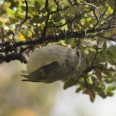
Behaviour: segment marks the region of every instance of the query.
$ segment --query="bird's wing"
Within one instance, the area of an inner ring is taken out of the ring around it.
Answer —
[[[50,83],[56,81],[65,77],[66,75],[66,70],[64,69],[62,69],[62,65],[64,64],[60,64],[56,61],[57,62],[53,62],[47,65],[45,65],[42,67],[36,70],[28,75],[24,74],[21,74],[21,76],[27,78],[22,81],[25,81],[37,82],[41,82]]]

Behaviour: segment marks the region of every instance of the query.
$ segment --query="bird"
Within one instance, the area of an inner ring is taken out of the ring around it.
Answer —
[[[72,79],[76,80],[82,73],[85,70],[86,66],[86,56],[81,50],[76,48],[74,49],[70,48],[60,45],[49,45],[51,46],[47,46],[40,48],[36,49],[30,56],[28,60],[27,66],[27,70],[22,72],[20,75],[22,77],[24,77],[25,78],[21,81],[41,82],[46,83],[51,83],[60,80],[64,80],[64,79],[68,80]]]

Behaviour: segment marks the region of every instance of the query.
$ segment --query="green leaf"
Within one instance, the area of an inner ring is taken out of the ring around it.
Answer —
[[[112,65],[115,65],[116,63],[116,59],[113,53],[111,52],[113,51],[107,50],[106,53],[106,57],[105,57],[108,62]]]
[[[72,80],[65,82],[64,87],[64,89],[68,89],[67,88],[72,86],[76,84],[76,81],[75,80]]]
[[[113,82],[113,79],[111,78],[106,78],[105,80],[106,84],[107,82],[108,84]]]
[[[52,16],[52,19],[55,21],[53,22],[58,22],[62,20],[62,17],[60,13],[58,11],[56,14]]]
[[[110,97],[114,95],[114,93],[110,91],[107,91],[107,96],[111,96]]]
[[[70,14],[71,15],[75,15],[73,14],[79,15],[81,12],[79,8],[78,7],[74,7],[70,6],[69,8],[65,10],[65,12],[68,16]]]
[[[102,70],[104,71],[101,73],[103,73],[107,76],[110,77],[112,77],[112,75],[111,71],[106,70]],[[107,78],[108,77],[106,77],[106,78]]]
[[[93,83],[97,82],[97,78],[93,76],[91,76],[91,78],[93,82]]]
[[[46,8],[42,8],[41,13],[44,13],[42,14],[46,13]]]
[[[79,82],[82,83],[84,83],[84,78],[80,77],[82,78],[79,78]]]
[[[115,86],[108,86],[107,90],[110,91],[114,91],[116,88]]]
[[[87,78],[86,79],[88,85],[92,85],[93,83],[91,76],[90,76]]]
[[[76,89],[76,93],[78,93],[82,90],[81,89],[80,87]]]
[[[107,88],[106,87],[104,83],[101,83],[98,87],[103,91]]]
[[[36,0],[34,5],[36,9],[40,9],[41,6],[38,1],[37,2]]]
[[[44,17],[41,17],[37,19],[38,21],[38,23],[42,23],[45,22],[46,18],[46,16],[42,16]]]
[[[38,19],[40,18],[39,15],[35,15],[32,20],[33,23],[38,23]]]
[[[9,8],[7,6],[7,10],[6,8],[8,15],[9,13],[10,17],[14,17],[13,18],[15,17],[15,12]]]
[[[98,91],[98,96],[99,94],[102,98],[106,98],[107,95],[106,94],[104,91],[100,91],[99,93]]]

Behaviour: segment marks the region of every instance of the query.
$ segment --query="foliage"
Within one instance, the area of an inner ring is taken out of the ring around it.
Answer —
[[[28,50],[32,49],[35,44],[43,45],[43,46],[53,42],[57,42],[54,44],[70,45],[74,47],[78,46],[82,51],[84,51],[87,57],[87,68],[78,79],[77,81],[71,80],[65,81],[64,88],[65,89],[74,85],[78,86],[77,87],[76,93],[81,91],[85,94],[87,94],[90,96],[90,100],[93,102],[96,95],[99,95],[104,98],[108,96],[112,96],[115,89],[116,73],[116,46],[109,43],[116,42],[116,0],[32,0],[34,1],[28,0],[4,0],[0,2],[0,37],[1,41],[0,48],[0,62],[4,61],[8,62],[15,59],[19,60],[22,62],[27,62],[22,54]],[[2,54],[5,53],[5,55]]]

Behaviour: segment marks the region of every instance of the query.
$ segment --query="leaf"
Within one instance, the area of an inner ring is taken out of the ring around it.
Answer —
[[[35,1],[34,7],[37,9],[40,9],[41,6],[38,1]]]
[[[45,12],[46,14],[46,8],[42,8],[41,12],[44,14]]]
[[[109,78],[106,78],[105,80],[106,84],[107,82],[108,84],[113,82],[113,80],[110,76]]]
[[[93,76],[91,76],[91,78],[93,82],[93,83],[97,82],[97,78]]]
[[[94,102],[95,96],[95,94],[92,90],[88,90],[88,92],[91,102]]]
[[[112,51],[108,50],[106,52],[106,59],[111,65],[115,65],[116,64],[116,60],[114,54],[113,55]]]
[[[65,82],[64,87],[64,89],[68,89],[67,88],[72,86],[76,84],[76,81],[75,80],[72,80]]]
[[[102,75],[101,74],[101,70],[97,69],[96,68],[96,73],[95,73],[98,80],[101,81]]]
[[[116,88],[115,86],[108,86],[107,89],[109,91],[114,91]]]
[[[110,91],[107,91],[106,95],[107,93],[107,96],[111,96],[110,97],[114,95],[114,93]]]
[[[22,41],[26,40],[24,36],[19,32],[18,33],[19,37],[21,41]]]
[[[93,85],[93,82],[91,77],[90,75],[87,79],[86,77],[87,84],[89,85]]]
[[[101,83],[98,87],[103,91],[107,88],[106,87],[104,83]]]
[[[111,77],[112,77],[112,73],[110,71],[104,70],[103,70],[102,74],[103,72],[106,76]]]
[[[76,93],[78,93],[82,90],[81,89],[80,87],[76,89]]]
[[[52,16],[52,19],[55,21],[53,22],[58,22],[62,20],[63,18],[59,12],[57,13],[56,14]]]
[[[43,16],[37,19],[38,21],[38,23],[42,23],[45,22],[46,18],[46,16]]]
[[[106,40],[103,44],[103,49],[104,51],[107,47],[107,42]]]
[[[78,7],[74,7],[70,6],[69,8],[65,10],[65,12],[68,16],[70,14],[71,15],[75,15],[73,14],[78,15],[81,13],[81,12],[79,8]]]
[[[17,18],[9,17],[11,23],[15,23],[20,19]]]
[[[102,98],[106,98],[107,95],[106,94],[104,91],[100,91],[99,93],[98,91],[98,96],[99,94]]]
[[[84,78],[79,78],[79,82],[82,83],[84,83],[84,81],[85,83]]]
[[[32,20],[33,23],[38,23],[38,19],[40,18],[39,15],[34,15],[33,19]]]
[[[15,12],[9,8],[7,6],[7,10],[6,8],[8,15],[9,13],[10,17],[14,17],[13,18],[15,17]]]

